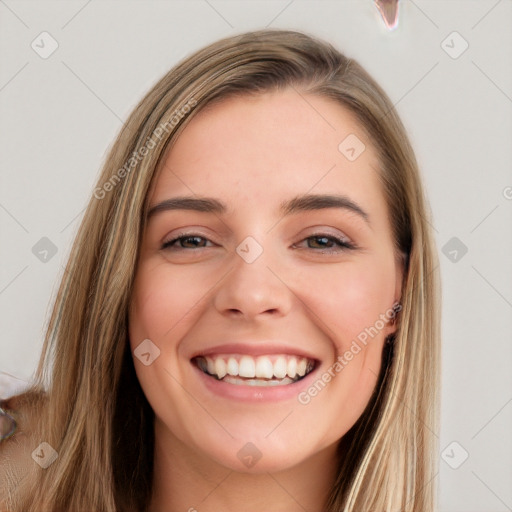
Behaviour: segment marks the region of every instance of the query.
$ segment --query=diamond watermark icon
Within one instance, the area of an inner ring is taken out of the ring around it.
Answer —
[[[453,441],[443,450],[441,454],[441,458],[453,469],[457,469],[466,461],[469,456],[469,454],[459,442]]]
[[[59,45],[57,41],[47,32],[43,31],[33,40],[31,44],[31,48],[43,59],[47,59],[58,49]]]
[[[459,262],[462,258],[468,251],[468,247],[457,237],[453,237],[442,247],[442,251],[448,259],[454,263]]]
[[[441,48],[453,59],[457,59],[468,49],[469,45],[467,41],[456,31],[452,31],[441,43]]]
[[[32,248],[32,252],[41,262],[46,263],[52,259],[58,251],[57,247],[50,239],[46,237],[42,237]]]
[[[338,149],[349,161],[353,162],[365,151],[366,147],[364,143],[354,134],[350,134],[339,144]]]
[[[33,451],[31,455],[34,461],[44,469],[48,468],[58,457],[58,454],[51,445],[46,442],[43,442]]]
[[[248,236],[237,246],[236,251],[238,255],[248,263],[252,263],[263,253],[263,249],[261,245],[252,237]]]
[[[261,452],[252,442],[248,442],[237,452],[237,456],[242,463],[247,467],[250,468],[254,466],[262,456]]]
[[[134,355],[146,366],[151,365],[160,355],[160,350],[150,339],[146,339],[136,347],[134,351]]]

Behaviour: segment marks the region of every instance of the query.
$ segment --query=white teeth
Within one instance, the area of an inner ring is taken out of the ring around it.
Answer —
[[[222,358],[217,358],[215,361],[215,372],[214,372],[218,377],[219,379],[223,378],[226,374],[227,372],[226,368],[226,364]]]
[[[207,372],[210,374],[214,374],[216,373],[215,369],[215,365],[214,361],[210,358],[205,358],[206,360],[207,368]]]
[[[260,386],[264,387],[285,385],[295,382],[288,377],[280,380],[273,380],[251,379],[242,379],[238,377],[234,377],[229,375],[224,377],[223,381],[233,384],[239,385]]]
[[[256,361],[256,366],[255,373],[256,377],[271,379],[273,376],[273,365],[269,358],[265,357],[258,357]]]
[[[297,359],[295,358],[290,358],[288,362],[287,369],[287,373],[289,377],[294,378],[297,374]]]
[[[287,362],[285,358],[281,356],[279,356],[275,362],[274,365],[274,376],[280,379],[284,378],[286,376],[287,370]]]
[[[240,359],[239,366],[239,373],[238,371],[239,376],[248,378],[252,378],[256,376],[256,367],[255,362],[253,358],[248,356],[244,356]]]
[[[287,355],[265,356],[254,357],[247,355],[242,356],[234,354],[228,355],[205,356],[198,358],[198,364],[201,369],[212,375],[216,375],[218,379],[222,379],[229,383],[232,379],[228,380],[226,376],[237,377],[243,377],[247,385],[261,385],[259,379],[278,379],[282,383],[294,382],[313,369],[313,362],[305,358]],[[256,377],[255,381],[248,380]]]
[[[239,367],[238,363],[236,359],[232,357],[230,357],[227,364],[227,372],[229,375],[236,376],[239,374]]]
[[[298,375],[300,376],[304,376],[306,372],[307,362],[307,360],[303,358],[298,362],[296,370]]]

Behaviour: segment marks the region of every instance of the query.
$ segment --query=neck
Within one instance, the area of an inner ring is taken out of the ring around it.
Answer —
[[[163,434],[160,430],[157,419],[155,423],[155,442],[153,492],[149,512],[215,512],[222,511],[268,512],[322,512],[326,501],[336,476],[337,462],[337,444],[332,445],[317,453],[294,467],[275,472],[265,472],[257,474],[238,472],[222,465],[185,445],[169,433]]]

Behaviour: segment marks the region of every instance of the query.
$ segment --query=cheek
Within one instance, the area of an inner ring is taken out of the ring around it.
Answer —
[[[138,266],[135,280],[129,314],[129,336],[132,353],[142,341],[148,339],[158,347],[160,353],[150,365],[139,362],[134,354],[135,371],[145,395],[155,413],[165,415],[168,410],[186,410],[190,405],[179,383],[183,378],[182,369],[178,363],[178,354],[179,342],[194,321],[194,307],[198,305],[204,293],[204,289],[194,285],[189,276],[184,272],[175,271],[170,274],[168,262],[153,262],[149,259]],[[186,419],[177,416],[167,421],[175,431],[185,427]]]
[[[191,280],[185,272],[174,272],[170,275],[168,265],[162,263],[157,265],[143,264],[138,270],[132,297],[132,304],[130,310],[130,333],[135,338],[150,338],[158,344],[164,344],[171,334],[175,337],[181,325],[186,325],[188,317],[192,315],[194,307],[198,306],[204,293],[204,289],[197,287],[197,280]]]
[[[387,333],[385,323],[381,318],[393,303],[395,282],[392,271],[381,261],[359,261],[316,274],[316,286],[307,288],[302,285],[303,290],[308,290],[303,300],[316,317],[316,325],[322,328],[325,335],[335,348],[334,362],[326,362],[318,378],[326,382],[325,390],[320,393],[316,389],[324,389],[324,384],[313,383],[300,398],[306,400],[311,399],[319,416],[326,415],[326,403],[332,404],[330,410],[331,420],[330,434],[336,439],[345,434],[358,419],[366,408],[377,383],[381,364],[381,357],[384,340]]]
[[[370,331],[374,338],[382,338],[385,333],[385,324],[381,318],[393,304],[395,282],[392,271],[383,264],[358,263],[354,262],[330,271],[314,279],[317,286],[302,289],[309,289],[307,300],[325,326],[325,333],[334,343],[338,351],[347,351],[353,340],[360,338],[364,340],[364,333]]]

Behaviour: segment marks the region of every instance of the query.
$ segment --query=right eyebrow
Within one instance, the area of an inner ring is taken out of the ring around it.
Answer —
[[[158,213],[171,210],[189,210],[201,212],[207,212],[220,214],[225,213],[227,209],[225,205],[216,199],[207,197],[198,198],[185,196],[180,197],[176,197],[164,200],[150,207],[148,214],[148,219]]]

